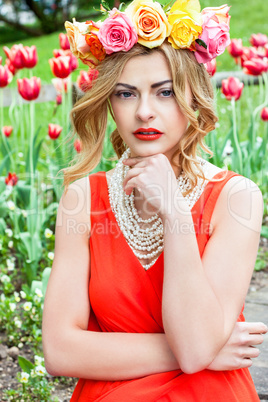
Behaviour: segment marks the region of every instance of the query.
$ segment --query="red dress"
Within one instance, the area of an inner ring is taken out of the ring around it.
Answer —
[[[108,332],[153,333],[164,333],[161,314],[161,305],[164,261],[162,252],[153,266],[146,271],[132,251],[124,237],[118,225],[110,206],[107,181],[105,172],[100,172],[89,176],[91,188],[91,235],[90,239],[91,261],[91,276],[89,286],[91,309],[89,325],[89,330]],[[86,402],[93,401],[116,402],[153,402],[157,401],[186,402],[248,402],[259,401],[253,382],[248,369],[241,369],[232,371],[218,371],[204,370],[194,374],[186,374],[179,370],[150,375],[133,380],[115,381],[102,381],[83,379],[79,379],[70,402]],[[192,209],[192,213],[199,249],[201,257],[209,238],[209,228],[211,216],[218,197],[225,183],[237,173],[229,172],[222,181],[207,184],[201,196]],[[244,321],[242,311],[237,321]],[[222,171],[213,178],[224,177]]]

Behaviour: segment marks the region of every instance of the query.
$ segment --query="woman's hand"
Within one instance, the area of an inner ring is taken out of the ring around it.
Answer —
[[[258,357],[260,352],[258,348],[254,347],[256,345],[260,345],[263,341],[263,334],[267,333],[267,328],[265,324],[259,322],[255,323],[247,322],[237,322],[229,339],[212,362],[207,368],[208,369],[216,371],[227,370],[234,370],[252,366],[252,358]]]
[[[178,188],[175,174],[167,157],[162,154],[158,154],[148,157],[134,157],[123,160],[124,165],[131,167],[126,176],[123,183],[123,189],[129,196],[135,187],[142,195],[154,210],[161,215],[163,215],[168,212],[168,202],[172,201],[174,196],[179,191]]]

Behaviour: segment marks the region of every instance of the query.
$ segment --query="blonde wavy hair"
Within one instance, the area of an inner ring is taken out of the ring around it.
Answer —
[[[191,188],[187,193],[197,184],[197,177],[205,177],[196,157],[199,151],[198,146],[211,155],[213,154],[205,145],[203,140],[206,134],[215,128],[215,124],[218,120],[214,112],[213,89],[210,78],[204,66],[198,63],[190,50],[184,49],[176,50],[165,41],[160,47],[149,49],[138,44],[127,52],[118,52],[106,57],[99,67],[99,74],[91,90],[87,93],[76,103],[71,112],[71,121],[74,128],[72,136],[77,133],[82,143],[82,152],[76,156],[69,167],[62,169],[64,176],[63,184],[66,190],[71,182],[88,174],[97,166],[101,158],[109,111],[113,117],[109,99],[127,62],[133,57],[150,55],[154,52],[159,52],[164,55],[170,68],[173,80],[173,89],[178,105],[189,121],[188,128],[178,143],[178,148],[172,157],[172,163],[182,169],[190,180]],[[118,159],[128,147],[123,141],[117,129],[109,137]],[[192,95],[192,105],[188,106],[185,95],[185,89],[186,79],[190,87]]]

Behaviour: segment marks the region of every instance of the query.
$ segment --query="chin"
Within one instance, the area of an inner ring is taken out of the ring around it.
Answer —
[[[136,145],[137,144],[133,145],[133,144],[127,146],[131,149],[131,157],[140,156],[144,157],[148,156],[152,156],[160,153],[164,153],[168,150],[166,150],[159,144],[155,144],[147,142],[144,141],[143,143]]]

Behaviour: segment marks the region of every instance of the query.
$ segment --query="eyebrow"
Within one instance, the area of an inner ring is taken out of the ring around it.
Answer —
[[[165,80],[160,82],[159,82],[151,85],[151,88],[156,88],[167,83],[173,83],[173,81],[171,80]],[[122,86],[128,89],[136,90],[137,88],[134,86],[128,84],[122,83],[117,83],[116,87],[117,86]]]

